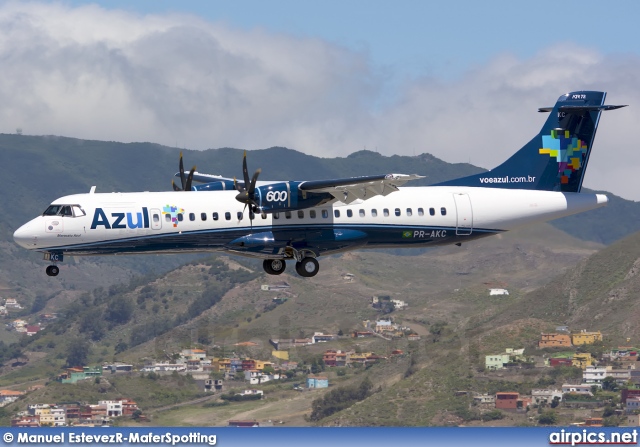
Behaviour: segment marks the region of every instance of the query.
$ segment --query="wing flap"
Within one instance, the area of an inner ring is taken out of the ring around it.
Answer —
[[[398,191],[398,187],[403,185],[409,181],[419,179],[425,177],[414,174],[409,175],[403,174],[388,174],[384,175],[361,177],[356,177],[347,179],[325,180],[304,182],[298,186],[300,190],[306,192],[322,192],[331,194],[337,200],[349,204],[357,200],[366,200],[379,195],[386,196],[393,192]]]

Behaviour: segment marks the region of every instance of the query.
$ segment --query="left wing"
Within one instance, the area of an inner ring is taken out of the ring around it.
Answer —
[[[306,181],[299,184],[298,189],[304,194],[308,192],[323,192],[331,194],[336,200],[349,204],[359,199],[366,200],[378,195],[386,196],[391,193],[398,190],[398,187],[404,185],[407,181],[419,179],[425,177],[415,174],[410,175],[402,174],[387,174],[383,175],[356,177],[341,179],[310,181]]]

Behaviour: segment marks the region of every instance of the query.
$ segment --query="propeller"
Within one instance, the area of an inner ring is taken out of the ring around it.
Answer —
[[[191,191],[192,184],[194,172],[197,170],[195,164],[191,169],[188,175],[185,178],[185,174],[183,162],[183,155],[181,151],[180,153],[179,168],[181,183],[182,188],[176,185],[172,179],[172,186],[175,191]]]
[[[247,205],[251,205],[250,212],[254,213],[257,210],[258,204],[255,198],[255,188],[258,177],[261,171],[261,169],[256,170],[251,179],[249,179],[246,157],[246,150],[243,157],[243,171],[244,183],[242,186],[238,184],[234,176],[234,186],[239,193],[236,196],[236,200],[245,204],[245,210]]]

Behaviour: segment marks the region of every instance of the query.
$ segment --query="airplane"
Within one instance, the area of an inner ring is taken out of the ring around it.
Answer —
[[[318,257],[356,249],[424,247],[456,244],[504,232],[524,225],[552,220],[604,206],[609,200],[605,195],[580,193],[601,113],[626,106],[604,105],[606,92],[576,91],[562,95],[553,107],[541,107],[538,112],[550,112],[540,132],[505,162],[491,171],[421,187],[404,187],[405,183],[422,177],[418,175],[390,174],[327,180],[258,182],[259,170],[249,179],[246,154],[243,159],[243,181],[197,172],[195,166],[186,175],[180,153],[179,173],[180,187],[173,182],[173,192],[96,193],[94,185],[89,193],[65,196],[53,201],[42,214],[17,229],[13,236],[16,243],[29,250],[43,252],[48,265],[46,275],[57,276],[65,255],[76,256],[154,253],[221,252],[262,259],[265,272],[272,275],[283,274],[288,260],[295,262],[295,270],[301,277],[314,277],[319,271]]]

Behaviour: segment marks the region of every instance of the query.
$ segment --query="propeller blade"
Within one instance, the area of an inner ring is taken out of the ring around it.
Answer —
[[[183,190],[187,190],[185,186],[186,180],[184,172],[183,157],[182,151],[180,152],[179,167],[180,175],[182,187]]]
[[[185,191],[191,191],[192,184],[193,178],[194,173],[196,169],[196,168],[195,164],[191,169],[188,175],[186,182]]]
[[[261,169],[258,169],[254,174],[251,180],[251,182],[248,190],[249,196],[253,197],[255,189],[256,182],[258,177],[261,172]]]
[[[244,151],[243,162],[243,171],[244,185],[245,189],[248,187],[249,183],[249,178],[247,165],[246,156],[246,151]]]
[[[181,191],[181,189],[177,186],[173,180],[172,181],[172,186],[174,191]]]

